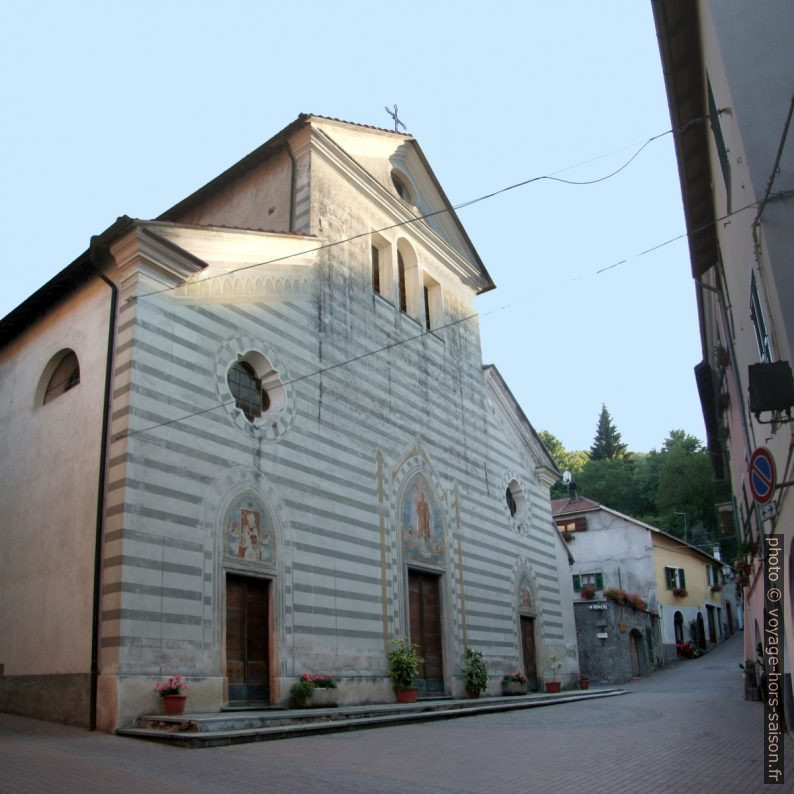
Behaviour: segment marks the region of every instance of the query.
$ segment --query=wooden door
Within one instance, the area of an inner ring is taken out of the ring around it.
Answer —
[[[534,630],[534,619],[530,617],[520,616],[520,624],[522,651],[524,670],[528,683],[528,689],[531,691],[537,691],[537,673]]]
[[[411,570],[409,577],[410,640],[419,646],[419,655],[425,659],[419,670],[417,679],[415,683],[420,695],[442,694],[444,690],[439,585],[439,576]]]
[[[230,702],[269,702],[269,693],[267,603],[267,582],[260,579],[228,575],[226,581],[226,671],[228,679]]]

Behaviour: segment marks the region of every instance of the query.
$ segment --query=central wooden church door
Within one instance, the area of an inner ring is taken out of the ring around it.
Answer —
[[[240,576],[226,575],[226,666],[230,702],[254,702],[269,703],[267,581],[260,579]]]
[[[409,586],[410,638],[419,648],[419,655],[425,660],[419,670],[415,685],[420,696],[444,694],[439,581],[439,576],[413,570],[408,570]]]

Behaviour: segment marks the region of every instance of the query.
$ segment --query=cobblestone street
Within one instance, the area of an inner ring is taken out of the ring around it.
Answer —
[[[743,792],[764,791],[763,780],[763,704],[743,701],[743,684],[738,665],[743,650],[739,634],[707,656],[681,663],[627,686],[628,694],[618,697],[445,721],[204,750],[182,750],[0,714],[0,792],[186,792],[197,793],[244,792],[525,792],[605,790],[620,792]],[[794,742],[786,737],[786,784],[775,791],[794,791]]]

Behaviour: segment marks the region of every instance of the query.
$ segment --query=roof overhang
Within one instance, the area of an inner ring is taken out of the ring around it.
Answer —
[[[708,123],[702,120],[708,113],[698,4],[692,0],[652,0],[652,4],[674,137],[688,238],[693,278],[698,279],[718,261],[718,247],[712,189],[713,178],[708,149]]]

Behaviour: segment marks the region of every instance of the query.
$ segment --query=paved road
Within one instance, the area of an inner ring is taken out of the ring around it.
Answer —
[[[738,665],[743,651],[739,634],[707,656],[679,664],[628,686],[629,694],[619,697],[430,723],[205,750],[183,750],[0,714],[0,790],[1,794],[63,792],[157,792],[161,794],[213,794],[224,792],[387,792],[398,794],[473,792],[573,792],[594,791],[688,794],[696,792],[747,793],[765,790],[794,791],[794,740],[786,737],[786,786],[763,787],[763,704],[743,701],[743,684]]]

